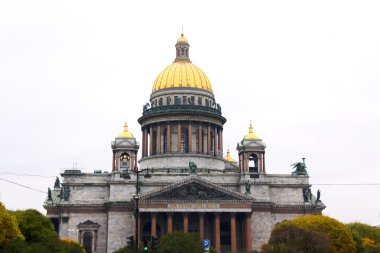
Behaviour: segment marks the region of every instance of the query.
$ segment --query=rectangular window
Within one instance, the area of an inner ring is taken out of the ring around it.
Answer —
[[[198,105],[202,105],[202,97],[198,97]]]
[[[180,102],[180,98],[178,96],[174,96],[174,104],[176,105],[180,105],[181,103]]]

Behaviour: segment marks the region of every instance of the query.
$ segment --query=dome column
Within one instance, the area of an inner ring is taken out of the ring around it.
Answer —
[[[220,128],[220,148],[222,155],[223,153],[223,128]]]
[[[207,139],[208,137],[207,142],[207,154],[210,155],[211,153],[211,128],[209,124],[207,127]]]
[[[171,127],[170,123],[168,123],[167,128],[167,152],[170,153],[171,153]]]
[[[143,127],[142,132],[142,157],[145,157],[146,155],[146,142],[145,144],[146,140],[145,136],[146,132],[146,128],[144,127]]]
[[[189,153],[192,153],[192,126],[190,121],[188,129],[188,145]]]
[[[157,128],[157,139],[158,137],[157,144],[157,154],[161,154],[161,124],[159,124]]]
[[[218,143],[217,126],[214,126],[214,156],[217,156],[218,154],[218,148],[217,150]]]
[[[200,122],[198,129],[198,153],[203,153],[203,149],[202,136],[202,126]]]
[[[149,156],[153,155],[153,126],[150,126],[149,139]]]

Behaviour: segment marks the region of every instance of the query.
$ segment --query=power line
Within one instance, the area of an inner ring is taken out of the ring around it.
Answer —
[[[0,178],[0,180],[6,181],[6,182],[14,184],[28,189],[42,193],[46,194],[47,193],[38,189],[34,188],[24,185],[11,181],[6,179]]]
[[[380,186],[380,183],[322,183],[318,184],[318,183],[316,184],[311,184],[314,185],[324,185],[329,186],[327,185],[336,186]]]
[[[34,177],[49,178],[55,178],[55,176],[46,176],[35,174],[19,174],[11,172],[3,172],[1,173],[0,174],[1,175],[7,175],[5,174],[16,176],[29,176]]]

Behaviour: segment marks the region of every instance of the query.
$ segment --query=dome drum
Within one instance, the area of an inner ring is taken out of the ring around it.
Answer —
[[[147,168],[151,168],[172,173],[176,171],[181,172],[181,171],[186,172],[189,168],[189,162],[191,161],[197,164],[197,171],[206,171],[210,170],[217,171],[223,171],[225,168],[225,163],[222,157],[216,157],[207,155],[191,154],[182,155],[184,154],[177,155],[175,154],[171,154],[169,155],[158,155],[142,158],[140,161],[140,168],[143,169]],[[168,168],[168,164],[176,165]]]

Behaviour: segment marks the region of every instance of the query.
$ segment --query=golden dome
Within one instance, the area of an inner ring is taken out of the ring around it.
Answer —
[[[172,64],[168,66],[159,74],[154,83],[153,88],[153,92],[164,89],[181,87],[188,88],[196,88],[206,90],[212,93],[212,87],[210,82],[208,78],[204,72],[200,68],[188,61],[177,61]]]
[[[252,123],[250,123],[249,132],[249,133],[245,135],[243,140],[261,140],[253,131]]]
[[[178,38],[177,42],[188,43],[188,39],[185,37],[184,36],[183,32],[182,32],[180,37]]]
[[[225,161],[233,163],[236,162],[232,157],[231,158],[230,152],[228,148],[226,156],[224,158]]]
[[[128,127],[127,123],[124,124],[124,128],[123,132],[122,132],[116,137],[121,138],[134,138],[133,134],[132,133],[128,131]]]

